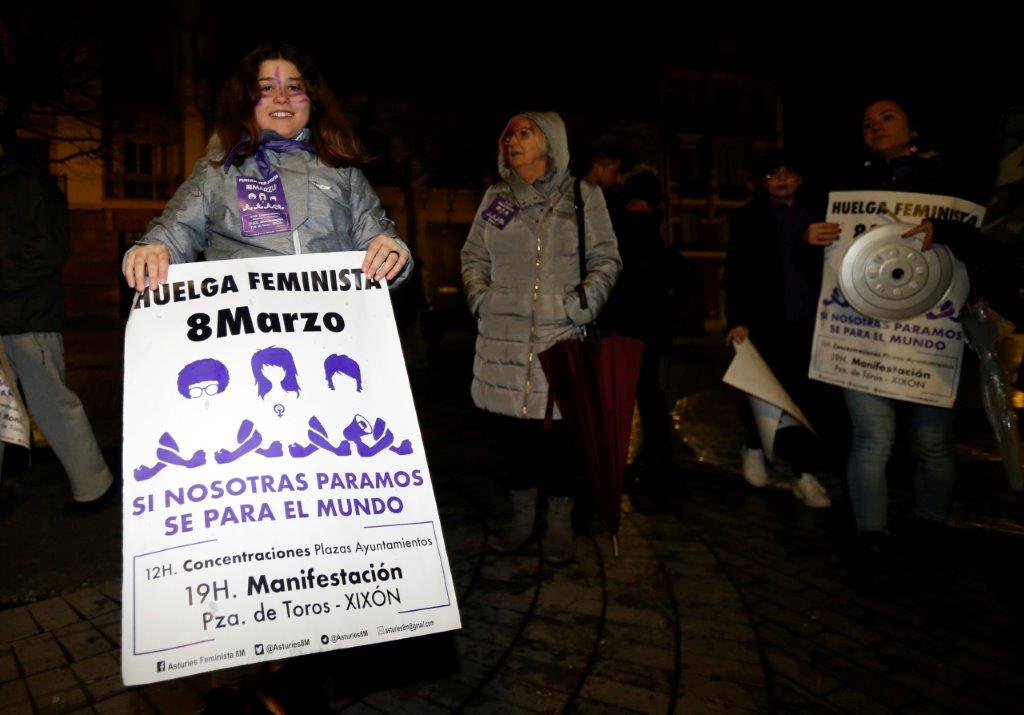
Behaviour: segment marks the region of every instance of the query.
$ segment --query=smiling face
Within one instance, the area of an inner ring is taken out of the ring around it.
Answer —
[[[261,129],[273,131],[285,138],[294,138],[308,123],[310,115],[310,100],[306,92],[305,84],[298,69],[292,62],[281,59],[264,60],[260,65],[257,78],[260,98],[257,102],[254,111],[255,120]]]
[[[506,163],[521,176],[525,174],[541,176],[546,172],[548,159],[547,154],[547,148],[541,133],[535,123],[527,117],[516,117],[509,124],[502,138],[503,147]]]
[[[869,105],[863,115],[862,128],[865,146],[874,154],[885,159],[911,154],[911,145],[918,133],[912,128],[907,114],[895,101],[883,100]]]

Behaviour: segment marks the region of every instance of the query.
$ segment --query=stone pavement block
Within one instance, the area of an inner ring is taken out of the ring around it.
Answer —
[[[683,650],[714,660],[728,660],[758,665],[762,664],[759,649],[753,644],[722,640],[711,638],[704,638],[693,637],[684,639]]]
[[[842,657],[838,656],[821,664],[831,675],[840,680],[847,686],[868,694],[875,700],[887,706],[900,710],[909,702],[918,699],[899,683],[880,674],[873,673]]]
[[[92,706],[86,706],[86,707],[72,711],[66,715],[95,715],[96,712]]]
[[[822,631],[809,638],[819,647],[836,654],[846,655],[852,652],[865,650],[863,645],[841,634],[831,631]]]
[[[523,682],[516,678],[510,677],[502,673],[491,681],[481,692],[482,697],[494,698],[503,702],[513,703],[520,707],[536,712],[554,714],[562,711],[569,700],[569,695],[565,693],[540,686],[533,683]],[[492,703],[490,712],[503,712],[503,708],[496,703]],[[483,708],[479,712],[488,712],[487,708]]]
[[[606,613],[606,621],[619,624],[666,629],[674,629],[675,625],[667,613],[655,610],[633,608],[609,603]]]
[[[765,652],[765,657],[768,667],[773,671],[787,678],[806,690],[819,695],[838,689],[841,683],[825,671],[817,668],[809,663],[802,662],[775,648],[768,648]]]
[[[196,713],[201,712],[205,704],[205,698],[181,683],[174,681],[167,681],[142,687],[138,692],[158,713],[172,715],[179,713]]]
[[[669,671],[674,670],[676,661],[676,649],[674,643],[669,647],[638,644],[633,642],[612,640],[607,634],[602,640],[600,652],[603,658],[619,661],[629,662]]]
[[[684,646],[688,638],[710,638],[726,640],[757,645],[757,636],[753,627],[748,623],[736,623],[717,621],[691,617],[687,614],[683,614],[681,628]]]
[[[454,678],[448,678],[424,683],[414,688],[417,696],[422,697],[442,707],[453,709],[470,696],[474,689],[474,686]]]
[[[751,612],[754,616],[755,624],[770,623],[790,630],[799,635],[810,636],[823,630],[824,626],[816,620],[810,617],[810,613],[798,613],[765,601],[755,601],[749,601]]]
[[[965,679],[964,671],[945,659],[937,659],[896,642],[887,642],[876,648],[879,660],[885,669],[894,671],[905,670],[911,670],[919,672],[953,687],[959,687]],[[990,677],[993,673],[992,665],[982,671]],[[1013,681],[1019,683],[1019,674]]]
[[[749,567],[745,570],[747,574],[762,582],[766,582],[775,586],[785,592],[790,592],[795,594],[808,588],[807,584],[802,581],[779,572],[773,568],[769,568],[756,565]]]
[[[114,697],[93,705],[98,715],[150,715],[157,712],[141,698],[137,692],[131,691]]]
[[[551,619],[540,617],[533,617],[522,634],[522,639],[533,642],[545,644],[564,653],[582,654],[588,654],[592,651],[596,633],[596,629],[582,630],[577,627],[573,627]]]
[[[822,606],[826,602],[809,599],[798,593],[790,592],[778,587],[762,581],[758,581],[743,590],[748,598],[770,601],[776,605],[798,612],[805,612]]]
[[[87,618],[91,618],[120,609],[119,603],[105,595],[95,588],[84,588],[64,596],[65,600],[76,610]]]
[[[31,675],[62,666],[66,665],[66,657],[52,634],[48,633],[16,641],[12,645],[15,653],[23,671],[27,675]]]
[[[0,685],[0,712],[7,714],[11,714],[15,713],[29,715],[33,713],[31,702],[25,682],[22,680],[17,680]]]
[[[54,631],[54,635],[75,661],[82,660],[103,653],[112,651],[115,647],[101,633],[88,622],[80,622]]]
[[[520,612],[508,610],[482,603],[475,603],[462,609],[462,614],[464,618],[472,618],[476,620],[499,624],[505,626],[513,626],[518,627],[522,622],[524,615]]]
[[[39,630],[27,607],[20,607],[12,609],[0,611],[0,643],[6,643],[37,634]]]
[[[623,660],[618,660],[607,658],[602,658],[597,661],[587,679],[595,677],[617,682],[628,686],[632,686],[669,695],[675,690],[676,686],[674,670],[659,669]]]
[[[482,621],[478,621],[464,615],[462,619],[462,627],[460,631],[460,635],[469,639],[498,644],[505,644],[513,639],[519,626],[509,626]]]
[[[849,689],[844,689],[831,694],[827,697],[828,701],[843,711],[866,715],[887,715],[896,711],[870,698],[860,691]]]
[[[500,671],[503,675],[514,678],[523,683],[537,686],[541,688],[561,692],[567,695],[572,693],[583,675],[584,661],[574,662],[565,662],[558,664],[536,660],[515,651],[503,664]]]
[[[741,683],[763,687],[765,683],[765,673],[762,665],[729,660],[714,659],[698,654],[690,653],[684,644],[682,656],[682,672],[709,677],[718,677],[731,682]]]
[[[71,668],[85,687],[93,701],[101,701],[125,690],[121,679],[120,662],[112,657],[108,652],[72,664]]]
[[[924,698],[936,704],[943,705],[950,703],[956,696],[955,689],[943,682],[914,671],[905,671],[900,673],[891,674],[890,678],[909,690],[914,691]]]
[[[639,711],[583,698],[577,698],[569,709],[565,712],[570,715],[632,715]]]
[[[772,700],[773,710],[788,715],[819,715],[823,713],[834,712],[827,700],[801,688],[793,682],[781,677],[775,677],[772,682]]]
[[[450,713],[450,709],[436,705],[422,698],[416,697],[402,697],[394,691],[386,691],[371,694],[362,699],[364,703],[385,713],[414,713],[426,715],[440,715]]]
[[[675,649],[676,645],[675,634],[672,629],[653,629],[640,626],[633,626],[616,623],[606,623],[604,627],[604,637],[602,643],[613,644],[609,647],[614,647],[620,643],[635,643],[657,648]]]
[[[884,638],[880,634],[853,621],[841,614],[826,610],[814,610],[809,613],[809,617],[816,622],[826,626],[860,643],[870,646],[880,643]]]
[[[668,694],[628,685],[603,678],[593,676],[588,678],[580,696],[588,699],[646,713],[665,712],[671,700]]]
[[[80,621],[80,617],[67,603],[63,598],[56,597],[27,606],[32,616],[44,631],[50,631]]]
[[[67,668],[56,669],[30,676],[26,682],[35,707],[40,715],[51,713],[65,713],[88,704],[88,698],[71,671]]]
[[[122,597],[122,583],[121,579],[112,579],[102,582],[96,585],[96,589],[102,594],[114,601],[120,604]]]
[[[560,580],[559,582],[547,582],[543,585],[537,604],[538,609],[552,608],[563,611],[568,609],[575,613],[599,613],[601,606],[601,593],[599,584],[583,585]]]
[[[121,646],[122,624],[121,618],[122,612],[119,610],[104,615],[92,620],[93,624],[113,643],[119,647]]]
[[[0,683],[5,683],[18,677],[19,673],[16,660],[13,651],[8,647],[6,652],[0,655]]]
[[[480,695],[464,707],[460,712],[471,713],[478,713],[482,715],[489,715],[493,713],[500,713],[503,715],[531,715],[538,711],[525,709],[519,705],[504,701],[491,697]]]
[[[358,702],[344,707],[344,712],[348,715],[372,715],[383,712],[381,710],[372,707],[363,702]]]
[[[456,647],[459,654],[460,658],[465,659],[479,663],[493,663],[501,656],[505,649],[503,645],[498,645],[484,641],[479,641],[464,637],[456,636]]]
[[[764,687],[740,684],[686,672],[681,679],[679,696],[676,711],[682,713],[690,712],[690,706],[708,709],[712,706],[720,706],[722,713],[741,709],[756,712],[769,712],[770,708],[767,693]]]

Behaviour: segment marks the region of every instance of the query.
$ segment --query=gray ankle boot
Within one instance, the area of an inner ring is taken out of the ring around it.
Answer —
[[[512,517],[498,526],[493,537],[490,541],[491,548],[498,553],[513,553],[520,550],[530,539],[533,534],[536,512],[538,490],[534,488],[525,490],[514,490],[510,492],[512,505]]]
[[[548,509],[546,530],[542,543],[545,561],[548,565],[557,566],[569,563],[574,557],[574,537],[572,529],[571,517],[573,506],[573,499],[569,497],[549,497],[547,501]]]

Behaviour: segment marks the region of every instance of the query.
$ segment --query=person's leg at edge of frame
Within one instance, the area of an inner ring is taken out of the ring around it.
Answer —
[[[3,336],[3,342],[13,373],[12,379],[20,380],[24,390],[27,409],[44,434],[68,475],[74,500],[81,503],[94,501],[105,494],[113,483],[113,477],[102,456],[90,423],[79,398],[66,386],[62,336],[58,333],[26,333]]]
[[[847,468],[847,480],[858,532],[862,533],[886,533],[888,498],[886,475],[886,467],[895,438],[896,420],[896,410],[892,400],[851,389],[844,389],[843,393],[852,422],[853,438]]]

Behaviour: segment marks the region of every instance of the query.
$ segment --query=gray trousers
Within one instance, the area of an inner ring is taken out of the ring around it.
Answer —
[[[3,347],[13,374],[11,378],[14,382],[21,381],[27,409],[47,439],[69,476],[74,500],[80,502],[92,501],[103,495],[113,482],[113,477],[101,454],[93,432],[80,400],[65,384],[65,368],[63,356],[63,339],[60,333],[27,333],[2,336]],[[3,456],[3,442],[0,442],[0,461]]]

